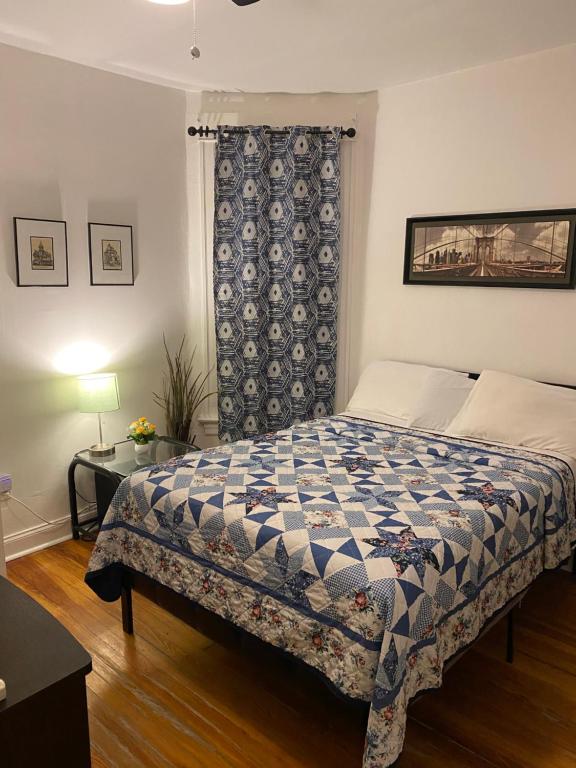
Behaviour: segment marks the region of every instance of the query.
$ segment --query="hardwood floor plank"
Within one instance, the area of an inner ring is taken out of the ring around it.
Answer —
[[[88,698],[94,768],[361,768],[366,716],[335,697],[321,682],[274,654],[242,647],[232,641],[222,645],[199,633],[140,595],[134,595],[135,637],[122,633],[119,603],[101,602],[83,582],[91,545],[72,540],[9,563],[9,577],[56,616],[75,635],[93,657],[94,670],[88,678]],[[517,617],[515,665],[504,662],[505,625],[498,625],[447,673],[443,688],[419,700],[410,708],[405,749],[397,768],[566,768],[576,766],[576,581],[568,573],[546,574],[527,596]]]
[[[574,722],[555,702],[553,685],[531,686],[529,678],[505,662],[482,656],[473,648],[446,676],[442,689],[420,700],[412,707],[412,716],[473,751],[482,754],[497,765],[541,768],[549,765],[566,767],[576,765],[576,744]]]
[[[409,717],[405,746],[402,754],[395,768],[445,768],[496,768],[496,764],[481,755],[477,754],[448,738],[440,736],[437,731],[423,723]]]

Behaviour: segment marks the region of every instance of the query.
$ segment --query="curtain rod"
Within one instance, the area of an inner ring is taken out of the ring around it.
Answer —
[[[211,135],[216,136],[218,133],[218,129],[211,128],[207,126],[190,126],[188,129],[188,135],[202,137]],[[355,128],[351,127],[346,129],[341,128],[341,135],[350,138],[354,138],[357,132]],[[248,134],[250,129],[240,127],[231,127],[225,132],[229,133]],[[276,134],[285,135],[289,133],[289,130],[283,129],[267,129],[265,133],[272,134]],[[333,132],[329,130],[315,129],[315,128],[306,132],[312,134],[329,134]]]

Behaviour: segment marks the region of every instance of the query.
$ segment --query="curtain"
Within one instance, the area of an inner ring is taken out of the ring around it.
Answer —
[[[326,133],[313,133],[305,126],[288,127],[285,133],[271,133],[263,126],[249,128],[246,134],[219,129],[215,169],[214,283],[218,387],[219,437],[226,442],[279,430],[306,419],[323,417],[333,412],[336,380],[337,322],[340,245],[340,128],[334,128]]]

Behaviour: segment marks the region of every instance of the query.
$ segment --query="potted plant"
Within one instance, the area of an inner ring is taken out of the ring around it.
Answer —
[[[156,426],[144,417],[141,417],[137,420],[132,422],[129,426],[129,431],[128,438],[134,441],[135,450],[137,454],[145,453],[149,450],[150,444],[156,438]]]
[[[214,393],[205,391],[209,374],[195,373],[194,364],[196,347],[189,356],[184,350],[186,337],[184,336],[176,353],[172,357],[164,336],[163,340],[167,364],[167,372],[164,376],[162,394],[153,393],[155,403],[163,408],[165,414],[167,435],[177,440],[191,445],[195,445],[195,436],[191,432],[194,414],[202,403]]]

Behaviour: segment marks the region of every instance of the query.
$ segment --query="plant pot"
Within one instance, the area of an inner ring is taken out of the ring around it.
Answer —
[[[134,443],[134,448],[137,455],[145,454],[149,453],[151,447],[151,443]]]

